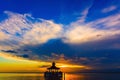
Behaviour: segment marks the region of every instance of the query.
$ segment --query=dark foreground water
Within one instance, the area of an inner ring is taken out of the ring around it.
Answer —
[[[120,74],[116,73],[75,73],[77,74],[73,73],[75,74],[71,73],[66,73],[66,79],[64,80],[120,80]],[[24,73],[18,73],[20,74],[12,73],[0,73],[0,80],[44,80],[43,74],[42,73],[40,74],[34,74],[28,73],[30,74],[26,73],[28,74]]]

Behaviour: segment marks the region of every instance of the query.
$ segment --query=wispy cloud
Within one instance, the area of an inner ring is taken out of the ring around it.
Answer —
[[[68,29],[65,33],[65,38],[62,40],[68,43],[74,43],[72,44],[76,43],[79,44],[93,41],[97,41],[109,39],[113,37],[115,37],[119,35],[120,35],[120,28],[119,30],[120,25],[119,27],[120,21],[119,23],[120,15],[118,14],[115,15],[111,15],[111,16],[96,20],[88,23],[84,23],[82,24],[78,22],[73,22],[75,23],[70,24]]]
[[[105,8],[101,11],[104,13],[110,12],[116,9],[118,7],[116,6],[112,6]]]
[[[79,17],[79,21],[78,19],[77,22],[82,23],[84,23],[86,19],[88,14],[89,14],[89,11],[93,5],[94,2],[93,1],[80,13],[78,13],[82,15]]]

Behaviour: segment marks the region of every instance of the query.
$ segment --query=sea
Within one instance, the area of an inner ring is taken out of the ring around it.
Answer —
[[[65,80],[120,80],[120,73],[65,73]],[[44,74],[42,73],[0,73],[0,80],[46,80],[44,78]]]

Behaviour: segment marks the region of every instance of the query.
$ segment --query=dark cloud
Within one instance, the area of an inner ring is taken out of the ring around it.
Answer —
[[[13,53],[18,53],[16,51],[12,50],[1,50],[2,52]]]
[[[116,35],[118,36],[106,40],[94,41],[89,42],[81,44],[69,44],[65,43],[60,39],[53,39],[48,41],[47,43],[34,45],[27,45],[21,46],[21,47],[14,50],[2,50],[2,51],[16,54],[18,56],[29,59],[34,60],[38,60],[47,61],[52,61],[54,60],[60,62],[65,62],[74,63],[82,65],[90,66],[96,68],[94,69],[107,68],[117,68],[119,65],[120,59],[120,46],[119,48],[120,40],[119,35]],[[112,65],[112,66],[109,65],[113,64]]]
[[[19,57],[28,58],[29,58],[29,55],[25,54],[24,54]]]

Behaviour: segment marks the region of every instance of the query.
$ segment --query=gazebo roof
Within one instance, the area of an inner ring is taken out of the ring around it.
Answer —
[[[51,67],[46,69],[57,69],[57,70],[61,68],[56,67],[55,62],[53,62]]]

